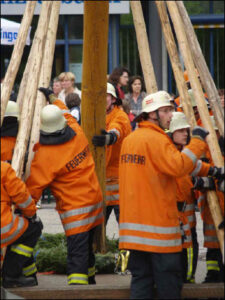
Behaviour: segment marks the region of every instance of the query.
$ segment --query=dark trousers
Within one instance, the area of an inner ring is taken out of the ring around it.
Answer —
[[[95,228],[94,228],[89,231],[77,234],[70,236],[67,237],[67,248],[68,252],[67,259],[67,272],[68,276],[72,274],[84,274],[88,275],[88,284],[95,283],[94,277],[96,276],[92,273],[94,272],[89,273],[89,270],[95,266],[95,256],[93,250],[93,241]]]
[[[41,234],[42,228],[42,223],[37,222],[33,223],[29,222],[29,224],[27,230],[23,233],[21,237],[14,242],[9,246],[7,248],[6,254],[4,259],[3,268],[3,278],[6,276],[16,278],[23,274],[23,268],[27,266],[32,264],[34,262],[33,255],[33,254],[30,256],[26,256],[22,254],[14,253],[16,252],[11,251],[11,246],[21,244],[28,247],[33,248],[34,248]]]
[[[224,282],[224,268],[222,258],[221,250],[217,248],[208,248],[207,250],[206,257],[207,269],[207,273],[206,278],[208,282]]]
[[[197,266],[198,258],[199,249],[199,245],[197,240],[197,236],[196,227],[192,227],[194,228],[191,228],[191,232],[193,247],[193,266],[192,270],[193,270],[192,272],[193,276],[191,277],[195,278],[195,274]]]
[[[156,253],[137,251],[131,250],[128,267],[132,274],[130,299],[151,299],[155,297],[154,292],[154,285],[156,286],[158,299],[177,299],[181,298],[182,280],[181,253]]]
[[[115,216],[118,223],[119,223],[119,205],[112,205],[110,206],[106,206],[106,216],[105,218],[106,222],[105,220],[106,224],[107,224],[109,217],[112,211],[114,210]]]

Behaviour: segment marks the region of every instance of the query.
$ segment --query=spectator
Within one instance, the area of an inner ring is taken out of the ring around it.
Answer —
[[[78,94],[71,93],[67,95],[65,99],[65,102],[67,106],[70,110],[71,115],[76,119],[79,124],[80,124],[80,106],[81,100]]]
[[[78,94],[81,99],[81,92],[75,85],[75,75],[71,72],[64,72],[59,75],[59,79],[61,82],[63,90],[61,91],[59,95],[59,99],[63,101],[65,104],[65,97],[70,93],[74,93]]]
[[[56,97],[58,97],[60,93],[62,90],[62,86],[60,81],[59,78],[56,77],[53,81],[53,92]]]
[[[115,87],[117,96],[120,100],[121,103],[124,98],[125,98],[125,94],[124,93],[123,88],[127,86],[129,78],[129,70],[124,67],[116,67],[112,72],[109,77],[109,78],[108,82],[112,84]]]

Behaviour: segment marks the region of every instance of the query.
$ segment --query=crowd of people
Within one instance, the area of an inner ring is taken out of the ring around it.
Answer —
[[[191,131],[187,120],[183,112],[179,97],[173,97],[164,90],[151,94],[146,93],[143,78],[136,75],[130,77],[130,71],[123,67],[116,67],[107,79],[106,104],[106,123],[100,134],[93,136],[92,142],[95,147],[106,147],[106,213],[104,221],[102,192],[95,171],[95,165],[87,139],[81,127],[81,91],[76,87],[74,73],[64,72],[54,79],[51,88],[39,87],[39,91],[44,95],[48,103],[41,111],[40,139],[34,148],[35,155],[31,165],[30,175],[24,183],[18,178],[10,165],[20,122],[20,111],[16,101],[9,101],[1,129],[1,248],[7,247],[2,269],[3,287],[33,286],[38,284],[36,275],[37,271],[33,257],[33,249],[41,233],[43,226],[36,212],[43,191],[49,186],[56,200],[56,205],[67,239],[67,276],[69,285],[95,284],[95,257],[92,245],[96,227],[107,221],[114,210],[119,227],[119,249],[130,253],[127,267],[132,274],[131,287],[131,299],[148,299],[153,297],[154,285],[160,298],[179,299],[183,283],[194,283],[198,256],[198,246],[195,211],[198,206],[204,225],[204,245],[207,249],[206,259],[207,274],[204,282],[223,282],[224,278],[222,258],[214,224],[206,199],[206,191],[216,190],[222,212],[224,212],[224,168],[214,166],[206,141],[209,132],[203,127],[187,74],[184,75],[198,126]],[[205,95],[214,128],[217,134],[221,150],[224,156],[224,139],[220,136],[206,94]],[[221,103],[224,108],[224,92],[220,90]],[[12,203],[17,208],[12,212]],[[220,228],[225,227],[222,221]]]

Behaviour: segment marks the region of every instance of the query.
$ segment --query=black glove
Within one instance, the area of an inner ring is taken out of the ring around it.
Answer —
[[[216,178],[217,179],[223,179],[224,177],[224,167],[219,168],[215,166],[214,167],[210,167],[208,174],[210,176],[212,176]]]
[[[35,215],[31,217],[27,217],[27,218],[29,221],[30,222],[34,224],[35,223],[37,223],[42,231],[43,227],[43,224],[40,218],[40,217],[35,214]]]
[[[57,99],[54,94],[52,90],[47,88],[41,87],[37,89],[42,92],[46,98],[46,100],[50,102],[51,103],[52,103]]]
[[[218,190],[224,193],[224,178],[222,178],[218,180],[217,183]]]
[[[224,229],[224,220],[218,225],[218,229]]]
[[[102,147],[102,146],[114,144],[117,140],[117,136],[116,136],[115,132],[111,131],[108,132],[104,130],[101,130],[102,135],[97,135],[93,136],[92,141],[93,145],[96,146]]]
[[[199,126],[196,126],[192,131],[192,137],[195,137],[200,139],[204,141],[206,137],[209,133],[207,130]]]
[[[194,187],[193,188],[197,190],[203,190],[205,189],[210,190],[214,190],[216,189],[215,184],[215,183],[212,177],[194,177],[193,179],[193,183]]]

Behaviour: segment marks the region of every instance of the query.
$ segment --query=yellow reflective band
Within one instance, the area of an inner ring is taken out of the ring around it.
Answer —
[[[23,255],[27,257],[31,257],[31,256],[33,252],[33,248],[27,246],[22,244],[17,244],[19,245],[12,245],[11,247],[11,251],[16,253],[20,255]]]
[[[89,277],[85,274],[75,273],[71,273],[73,274],[68,275],[68,279],[72,278],[73,277],[81,277],[85,279],[86,279]]]
[[[29,276],[37,272],[37,269],[35,263],[32,264],[27,267],[23,268],[23,273],[25,276]]]
[[[71,273],[68,277],[68,284],[77,283],[84,284],[88,284],[88,275],[84,274],[74,273],[72,275]]]
[[[220,271],[220,268],[218,264],[218,261],[208,261],[206,262],[207,266],[207,270],[211,270]]]
[[[187,258],[188,262],[187,269],[187,280],[191,280],[193,269],[193,247],[192,249],[191,247],[187,249]]]
[[[72,279],[68,281],[68,283],[69,285],[73,283],[78,283],[87,285],[89,283],[87,281],[81,280],[75,280],[77,279],[73,280]]]
[[[88,268],[88,277],[96,276],[95,275],[95,267],[90,267],[92,268]]]

